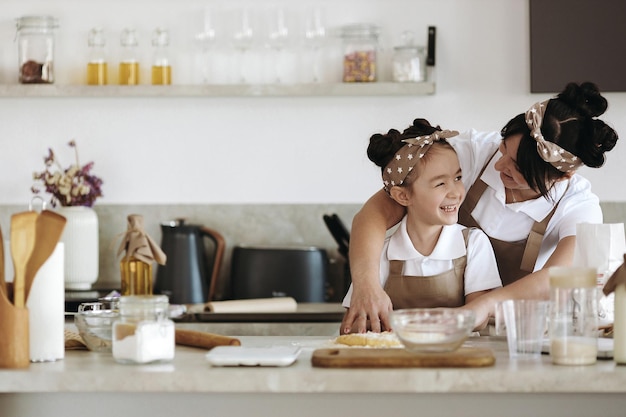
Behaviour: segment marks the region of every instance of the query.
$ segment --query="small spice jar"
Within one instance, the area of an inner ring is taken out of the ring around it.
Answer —
[[[112,355],[117,362],[129,364],[140,364],[169,361],[173,359],[175,354],[175,331],[174,324],[169,318],[169,302],[166,295],[135,295],[119,297],[119,319],[113,323]]]
[[[416,45],[414,39],[414,33],[406,30],[402,35],[402,45],[395,46],[392,61],[392,73],[393,81],[398,82],[420,82],[425,80],[425,64],[426,58],[425,51],[425,47]]]
[[[54,31],[58,26],[57,20],[50,16],[25,16],[17,19],[16,25],[17,27],[16,38],[18,50],[18,67],[19,82],[22,84],[35,84],[54,83],[54,78],[53,64],[54,62]]]
[[[598,308],[598,292],[596,282],[597,272],[595,268],[574,267],[551,267],[549,271],[551,299],[550,326],[549,330],[550,340],[550,355],[554,364],[565,365],[587,365],[597,363]]]
[[[378,26],[370,24],[356,24],[341,27],[341,37],[343,41],[344,52],[343,59],[343,82],[374,82],[377,78],[377,62],[378,40],[380,30]]]

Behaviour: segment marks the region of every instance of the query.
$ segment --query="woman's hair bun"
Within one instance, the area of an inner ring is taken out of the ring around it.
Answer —
[[[568,83],[564,90],[557,97],[570,107],[574,109],[583,116],[588,117],[597,117],[603,114],[606,110],[608,106],[608,102],[601,94],[598,88],[594,83],[589,82],[585,82],[579,85],[575,83]]]

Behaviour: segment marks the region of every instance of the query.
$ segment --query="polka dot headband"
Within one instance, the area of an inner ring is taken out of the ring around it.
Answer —
[[[417,163],[426,153],[430,149],[434,142],[456,136],[460,133],[456,131],[445,130],[441,131],[436,131],[431,134],[402,140],[406,145],[399,149],[392,160],[388,163],[382,173],[383,184],[385,190],[389,195],[391,187],[402,185],[409,174],[413,169]]]
[[[537,141],[537,150],[539,155],[544,161],[549,163],[561,172],[569,172],[576,169],[584,163],[576,156],[552,142],[546,141],[541,131],[541,127],[545,110],[549,101],[547,101],[535,103],[526,113],[526,123],[531,132],[531,137]]]

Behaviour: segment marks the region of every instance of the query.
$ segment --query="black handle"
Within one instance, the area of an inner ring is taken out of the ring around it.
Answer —
[[[427,57],[426,62],[426,66],[435,66],[435,62],[436,30],[436,26],[429,26],[428,29]]]

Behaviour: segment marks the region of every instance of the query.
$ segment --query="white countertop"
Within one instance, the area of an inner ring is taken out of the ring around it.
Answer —
[[[164,394],[181,394],[177,398],[198,393],[205,400],[220,398],[220,404],[230,400],[235,408],[243,398],[267,401],[263,394],[289,394],[285,396],[272,396],[273,401],[286,400],[313,401],[311,394],[320,395],[332,402],[345,400],[354,405],[354,396],[369,400],[359,400],[365,414],[373,408],[367,403],[381,396],[407,401],[406,412],[418,400],[439,408],[433,401],[446,404],[455,399],[468,404],[472,401],[494,403],[515,401],[534,393],[532,405],[539,408],[542,401],[547,401],[551,416],[558,415],[552,408],[566,399],[577,410],[576,402],[585,399],[584,405],[611,404],[618,416],[626,407],[626,367],[618,366],[611,360],[600,360],[592,366],[553,366],[547,354],[535,361],[509,360],[506,348],[506,341],[483,336],[468,339],[467,345],[492,348],[496,357],[496,366],[480,368],[339,369],[317,368],[311,366],[311,356],[314,349],[332,346],[332,338],[321,336],[239,336],[243,346],[300,346],[302,350],[296,363],[288,367],[212,367],[205,361],[206,350],[177,346],[175,359],[172,363],[145,365],[125,365],[116,363],[110,354],[67,350],[65,359],[54,363],[34,363],[26,370],[0,370],[0,410],[4,410],[8,403],[20,410],[20,415],[28,415],[27,399],[44,394],[57,394],[65,398],[89,398],[93,401],[105,393],[124,395],[120,398],[111,396],[111,401],[130,401],[128,393],[152,394],[154,408]],[[603,417],[612,414],[604,408]],[[248,408],[242,415],[251,413]],[[491,415],[483,410],[481,415]],[[447,394],[439,397],[431,394]]]
[[[315,348],[332,347],[332,340],[326,337],[264,336],[239,336],[243,346],[300,346],[302,350],[296,363],[288,367],[212,367],[205,359],[206,350],[177,346],[175,359],[172,363],[137,365],[116,364],[110,353],[95,353],[87,351],[67,351],[65,359],[52,363],[33,363],[28,370],[0,370],[0,392],[7,393],[34,392],[74,392],[97,391],[148,392],[227,392],[231,393],[260,392],[313,393],[326,392],[378,393],[382,392],[413,393],[480,392],[484,393],[519,392],[563,393],[568,392],[601,393],[616,392],[626,394],[626,367],[618,366],[611,360],[601,360],[591,366],[552,366],[549,355],[544,355],[537,361],[510,360],[507,355],[506,341],[485,337],[470,338],[466,345],[492,348],[496,356],[496,366],[481,368],[344,369],[313,368],[311,364],[311,354]]]

